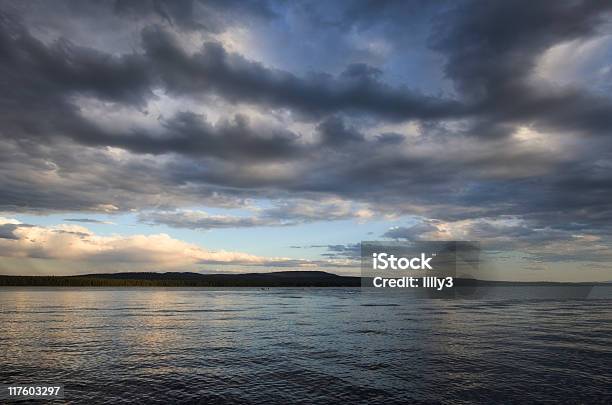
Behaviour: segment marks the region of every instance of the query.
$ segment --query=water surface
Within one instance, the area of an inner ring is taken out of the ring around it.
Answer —
[[[209,289],[151,288],[91,289],[67,288],[1,288],[0,293],[0,383],[64,383],[66,403],[198,403],[392,403],[423,402],[470,403],[554,401],[592,403],[612,403],[612,299],[509,299],[449,300],[416,299],[403,295],[386,295],[351,289]]]

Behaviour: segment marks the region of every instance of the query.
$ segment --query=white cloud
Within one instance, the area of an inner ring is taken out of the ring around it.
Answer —
[[[598,80],[597,76],[606,73],[606,68],[609,67],[609,50],[612,43],[612,35],[608,34],[586,39],[576,39],[558,44],[550,48],[540,57],[534,70],[536,79],[540,78],[552,83],[564,85],[580,84],[583,85],[592,85],[594,80]]]
[[[176,239],[164,233],[149,235],[123,235],[101,236],[80,225],[66,224],[48,227],[22,224],[13,219],[0,217],[0,224],[13,225],[11,238],[0,238],[0,256],[11,258],[74,261],[106,264],[110,269],[116,264],[133,264],[136,271],[145,269],[166,270],[194,269],[194,266],[208,264],[241,266],[280,267],[296,267],[343,266],[345,263],[336,263],[332,261],[320,262],[298,259],[274,257],[265,257],[239,252],[221,250],[215,251],[206,249],[197,245]]]
[[[15,219],[4,217],[0,216],[0,225],[9,224],[20,224],[21,222]]]

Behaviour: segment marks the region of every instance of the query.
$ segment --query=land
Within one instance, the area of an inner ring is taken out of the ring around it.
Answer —
[[[137,286],[150,287],[356,287],[361,285],[361,279],[357,277],[347,277],[319,271],[283,271],[268,273],[227,274],[204,274],[188,272],[174,272],[158,273],[154,272],[91,274],[72,276],[14,276],[0,275],[0,286],[53,286],[98,287],[133,287]]]
[[[282,271],[266,273],[224,274],[204,274],[189,272],[135,272],[88,274],[72,276],[26,276],[0,275],[0,286],[22,286],[89,287],[236,287],[361,287],[361,277],[343,276],[321,271]],[[574,285],[589,286],[607,284],[605,283],[572,283],[528,282],[524,283],[497,281],[489,281],[455,278],[455,286],[526,285]]]

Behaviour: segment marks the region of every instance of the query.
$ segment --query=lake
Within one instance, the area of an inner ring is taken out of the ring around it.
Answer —
[[[351,288],[282,288],[270,289],[242,288],[212,289],[146,288],[92,289],[80,288],[0,288],[0,381],[4,383],[57,383],[65,385],[65,398],[57,403],[339,403],[473,403],[554,401],[592,403],[612,403],[612,300],[609,295],[591,299],[528,298],[464,299],[419,299],[401,294],[388,295]]]

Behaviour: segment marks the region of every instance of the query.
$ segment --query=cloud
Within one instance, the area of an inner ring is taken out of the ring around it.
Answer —
[[[393,239],[416,240],[423,240],[428,238],[432,236],[432,233],[438,232],[439,228],[435,224],[430,221],[423,221],[408,227],[398,226],[391,228],[381,236]]]
[[[375,7],[367,3],[295,3],[177,2],[57,3],[52,6],[27,7],[18,2],[0,3],[0,106],[0,209],[9,212],[70,212],[73,220],[89,212],[138,213],[148,222],[195,229],[296,225],[317,221],[420,215],[425,223],[388,230],[387,237],[398,238],[465,230],[467,235],[495,241],[496,247],[516,248],[516,243],[498,236],[504,233],[546,249],[553,239],[567,244],[597,236],[599,246],[608,244],[612,221],[612,142],[612,101],[607,93],[574,77],[565,77],[563,83],[537,75],[553,53],[585,43],[606,43],[610,36],[610,4],[603,2],[569,1],[533,1],[508,4],[465,1],[423,5],[419,2],[386,3]],[[250,209],[248,200],[267,201],[273,205],[248,216],[206,214],[207,207]],[[589,70],[602,73],[598,83],[605,87],[610,58],[599,45],[589,57]],[[0,232],[6,244],[27,227],[8,223]],[[514,217],[521,225],[503,225],[495,220]],[[236,47],[226,38],[248,38]]]
[[[162,224],[176,228],[201,229],[244,228],[270,226],[291,226],[318,221],[330,221],[350,219],[368,219],[374,214],[366,207],[339,199],[327,199],[314,203],[308,200],[278,201],[274,207],[262,209],[255,209],[254,215],[250,216],[220,215],[211,215],[204,211],[192,210],[150,211],[140,213],[138,219],[142,222],[152,224]]]
[[[101,224],[112,225],[115,223],[108,221],[104,221],[95,219],[87,218],[67,218],[63,221],[70,222],[88,223],[97,224]]]
[[[243,102],[264,105],[276,108],[288,108],[307,115],[321,116],[340,111],[351,111],[367,113],[398,119],[449,117],[461,113],[461,105],[455,101],[419,94],[404,88],[394,88],[379,81],[376,69],[363,64],[350,65],[337,77],[315,73],[303,78],[282,70],[268,68],[259,63],[251,61],[238,54],[228,53],[220,43],[208,42],[203,44],[201,51],[193,55],[188,55],[168,32],[157,27],[143,31],[143,47],[148,57],[155,65],[166,88],[175,94],[200,96],[212,92],[234,102]]]
[[[9,240],[3,240],[0,244],[0,255],[11,257],[21,257],[45,259],[96,261],[109,263],[120,262],[148,264],[164,268],[179,267],[207,260],[214,260],[219,263],[236,264],[257,264],[266,260],[256,256],[233,252],[219,252],[207,251],[195,245],[176,240],[165,234],[120,236],[98,236],[84,227],[76,225],[60,225],[52,227],[31,226],[20,224],[12,225],[14,237]]]
[[[0,225],[0,239],[18,240],[17,239],[19,238],[15,235],[14,231],[19,228],[19,225],[13,224],[7,223],[9,224],[4,224]]]
[[[260,214],[264,217],[295,222],[330,221],[349,219],[367,219],[374,215],[369,209],[367,205],[356,203],[338,198],[324,198],[314,202],[308,199],[298,199],[286,200],[278,202],[275,207],[264,210]]]
[[[118,15],[127,17],[131,19],[149,19],[153,16],[159,17],[159,22],[165,22],[172,26],[178,26],[183,29],[190,30],[201,30],[213,32],[224,31],[233,21],[242,17],[258,18],[264,21],[273,19],[276,15],[267,1],[252,0],[242,1],[235,1],[209,2],[193,0],[146,0],[137,2],[126,0],[117,0],[114,4],[114,10]]]
[[[139,215],[139,220],[146,223],[157,224],[162,224],[176,228],[201,229],[211,229],[234,228],[265,226],[278,226],[283,224],[277,221],[268,220],[258,217],[244,217],[225,215],[211,215],[202,211],[183,210],[179,211],[166,211],[144,212]]]
[[[12,100],[22,102],[29,101],[35,107],[66,95],[78,93],[87,94],[105,101],[120,102],[142,106],[147,98],[153,95],[150,91],[151,83],[146,60],[137,54],[112,55],[89,48],[78,46],[66,39],[59,39],[48,45],[32,36],[19,17],[3,12],[0,16],[0,52],[3,56],[2,73],[13,82],[5,83],[3,87],[28,83],[32,91],[11,92]]]
[[[6,137],[24,138],[50,143],[59,138],[68,138],[82,145],[119,147],[133,152],[154,154],[171,153],[229,158],[237,157],[249,159],[290,158],[300,150],[296,143],[297,135],[279,128],[268,131],[250,126],[247,118],[240,114],[211,126],[202,115],[191,112],[180,112],[169,119],[162,119],[158,134],[153,134],[143,128],[135,127],[125,133],[110,131],[87,118],[76,103],[84,97],[92,97],[100,101],[141,108],[146,107],[148,101],[156,98],[151,73],[155,69],[144,56],[136,53],[116,56],[77,46],[66,40],[60,39],[48,45],[33,37],[17,18],[2,14],[0,20],[0,51],[6,61],[0,69],[6,80],[0,85],[10,102],[3,111],[3,132]],[[36,114],[39,119],[31,121],[32,114]],[[32,91],[15,91],[27,87]],[[258,136],[262,132],[269,132],[264,136]]]
[[[178,269],[193,268],[198,265],[210,264],[228,266],[253,266],[261,268],[280,267],[306,267],[310,268],[327,267],[349,267],[345,261],[322,260],[314,261],[310,260],[276,257],[264,257],[245,253],[220,250],[207,250],[197,245],[179,240],[162,233],[150,235],[139,234],[126,236],[117,235],[109,236],[98,235],[83,226],[62,224],[56,226],[46,227],[17,223],[13,220],[4,218],[0,224],[0,256],[7,258],[77,261],[93,264],[101,263],[111,268],[116,264],[131,264],[136,269]]]
[[[577,226],[569,226],[564,229],[560,227],[541,227],[536,223],[513,217],[503,217],[499,218],[481,218],[448,222],[436,220],[423,220],[411,226],[405,227],[399,226],[391,228],[381,236],[401,240],[421,241],[436,240],[479,241],[483,249],[489,252],[519,252],[528,256],[530,260],[538,262],[573,262],[578,261],[605,262],[612,259],[609,236],[605,234],[589,233]]]
[[[474,134],[483,137],[507,134],[506,124],[510,127],[518,122],[529,122],[543,127],[565,131],[569,129],[588,135],[607,134],[612,128],[610,113],[612,104],[608,98],[581,89],[557,87],[531,80],[539,58],[545,51],[560,43],[595,36],[599,27],[609,19],[612,6],[606,2],[562,1],[554,4],[544,1],[526,1],[512,4],[504,3],[492,3],[483,7],[477,2],[467,2],[455,7],[438,21],[440,30],[433,36],[432,45],[447,56],[445,72],[478,116],[476,123],[471,129]]]
[[[361,257],[361,244],[336,244],[334,245],[324,245],[312,246],[315,247],[322,247],[326,248],[326,252],[321,254],[323,256],[331,259],[336,258],[342,258],[354,260],[359,261]]]
[[[326,249],[319,255],[322,257],[334,260],[341,259],[353,264],[353,266],[358,267],[360,266],[361,254],[361,243],[355,243],[353,244],[338,244],[316,245],[303,245],[305,246],[295,245],[289,247],[293,249]]]

